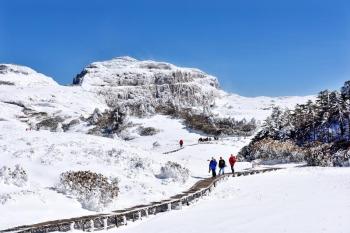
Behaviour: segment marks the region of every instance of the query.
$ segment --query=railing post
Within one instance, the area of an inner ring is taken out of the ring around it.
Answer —
[[[118,229],[118,220],[117,215],[114,216],[115,220],[115,224]]]
[[[171,203],[168,203],[168,211],[171,211]]]
[[[123,215],[123,225],[127,225],[127,222],[126,217],[127,216]]]
[[[142,215],[140,210],[138,213],[138,219],[141,220],[142,219]]]
[[[108,218],[104,218],[103,221],[104,229],[107,230],[108,226]]]
[[[74,229],[75,222],[72,222],[70,225],[70,231],[73,231]]]
[[[90,228],[91,226],[90,231],[91,232],[95,231],[94,230],[94,222],[91,218],[90,223]]]

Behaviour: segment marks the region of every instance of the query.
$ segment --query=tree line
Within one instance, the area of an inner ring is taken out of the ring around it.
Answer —
[[[346,81],[340,91],[334,91],[324,90],[319,93],[315,101],[310,100],[305,104],[299,104],[292,110],[287,109],[283,111],[281,108],[275,107],[270,117],[268,117],[264,124],[263,130],[258,133],[256,139],[268,137],[277,140],[292,140],[300,146],[314,142],[329,143],[350,140],[350,81]]]

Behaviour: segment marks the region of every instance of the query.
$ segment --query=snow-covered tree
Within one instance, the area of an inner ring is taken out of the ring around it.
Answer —
[[[274,108],[271,115],[266,120],[263,129],[258,133],[249,146],[244,148],[240,153],[247,158],[258,157],[272,152],[271,147],[268,152],[263,147],[266,143],[258,143],[264,140],[273,140],[283,142],[290,140],[305,150],[307,149],[310,152],[302,152],[309,157],[308,163],[312,165],[318,164],[324,166],[343,166],[345,163],[347,151],[350,147],[350,81],[347,81],[341,89],[341,92],[324,90],[319,93],[315,102],[309,101],[305,104],[298,105],[292,110],[287,110],[283,111],[278,108]],[[341,150],[344,151],[335,159],[332,156]],[[283,144],[271,143],[271,145],[276,145],[279,147]],[[284,150],[276,148],[273,153]],[[262,148],[256,149],[256,145],[260,145]],[[290,153],[285,153],[286,155],[290,156]],[[252,153],[256,155],[248,155]],[[325,147],[322,145],[328,145]]]

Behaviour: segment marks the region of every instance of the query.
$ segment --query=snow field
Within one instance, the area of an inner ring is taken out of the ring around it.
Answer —
[[[159,232],[165,233],[186,232],[194,233],[213,232],[229,232],[252,233],[264,232],[277,233],[283,232],[290,233],[300,232],[307,233],[321,232],[338,233],[349,233],[350,225],[349,219],[350,213],[350,168],[314,168],[289,168],[285,170],[257,175],[233,178],[219,184],[210,195],[193,206],[186,207],[181,210],[170,212],[152,217],[144,221],[131,223],[126,227],[108,232],[136,233]]]
[[[0,211],[5,212],[11,218],[0,218],[0,224],[2,228],[62,218],[66,218],[95,213],[84,209],[74,196],[65,196],[54,189],[59,179],[60,174],[67,171],[88,170],[110,177],[115,177],[119,179],[120,192],[117,200],[108,207],[103,209],[104,212],[131,207],[137,205],[165,199],[188,189],[200,178],[210,177],[208,170],[208,161],[212,156],[228,158],[229,154],[237,152],[240,146],[249,140],[233,139],[226,139],[215,144],[205,144],[186,147],[186,143],[195,142],[200,135],[186,130],[179,120],[171,119],[165,116],[157,116],[148,119],[150,125],[156,125],[162,130],[159,135],[140,137],[134,141],[126,142],[117,138],[113,139],[100,137],[78,133],[39,131],[26,131],[24,124],[18,122],[0,121],[0,148],[2,159],[1,165],[13,168],[19,163],[28,174],[28,180],[22,188],[12,185],[1,184],[0,193],[1,200]],[[181,169],[170,170],[166,168],[165,176],[161,173],[162,169],[168,161],[172,161],[189,170],[189,176],[182,174]],[[185,148],[175,153],[166,155],[157,152],[177,148],[178,136],[182,136],[185,141]],[[154,140],[158,140],[162,146],[155,150],[149,147]],[[251,167],[248,163],[237,164],[237,169]],[[101,208],[100,203],[95,203],[96,210]],[[12,107],[18,109],[17,105]]]

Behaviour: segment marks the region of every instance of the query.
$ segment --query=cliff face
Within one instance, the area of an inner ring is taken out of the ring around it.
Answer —
[[[96,62],[89,65],[79,74],[73,80],[73,85],[80,85],[83,89],[95,92],[103,96],[110,107],[124,106],[128,108],[131,114],[142,115],[156,112],[156,108],[172,105],[181,108],[185,108],[189,107],[202,109],[208,107],[214,103],[215,98],[218,94],[218,82],[216,78],[205,73],[197,69],[178,67],[168,63],[151,61],[141,61],[128,57],[119,57],[108,61]]]

